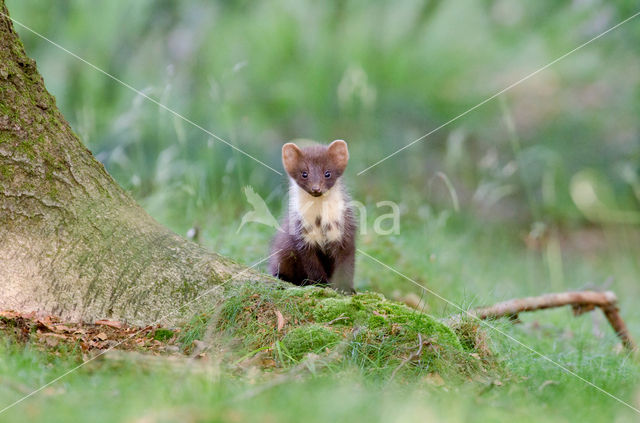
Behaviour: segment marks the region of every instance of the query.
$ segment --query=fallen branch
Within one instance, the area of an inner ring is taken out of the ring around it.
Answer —
[[[529,297],[504,301],[491,306],[472,309],[465,315],[471,315],[483,320],[507,317],[513,320],[517,319],[519,313],[559,307],[571,305],[575,316],[591,311],[596,307],[601,309],[625,347],[630,350],[635,351],[636,347],[619,312],[616,295],[610,291],[603,292],[589,291],[577,291],[542,295],[535,297]]]

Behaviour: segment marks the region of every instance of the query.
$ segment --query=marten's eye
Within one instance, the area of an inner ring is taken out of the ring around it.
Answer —
[[[302,178],[306,179],[308,177],[308,173],[306,171],[302,171],[301,174]]]
[[[331,172],[329,171],[325,171],[325,175],[324,173],[325,178],[330,178],[331,176]]]

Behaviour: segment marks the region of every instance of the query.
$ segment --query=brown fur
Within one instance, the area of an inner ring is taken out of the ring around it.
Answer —
[[[293,190],[299,187],[319,202],[332,201],[336,198],[344,202],[341,218],[336,221],[324,221],[320,215],[306,226],[299,212],[292,203],[282,222],[282,230],[277,233],[272,244],[272,257],[269,264],[270,272],[275,276],[298,285],[316,284],[329,285],[336,289],[347,292],[353,292],[353,280],[355,256],[355,239],[356,225],[352,210],[349,206],[349,197],[339,180],[346,168],[349,156],[346,143],[340,139],[328,145],[314,145],[302,148],[290,143],[284,145],[282,150],[283,164],[291,180]],[[324,234],[332,230],[339,230],[340,238],[320,243],[310,242],[307,236],[315,227]]]
[[[322,194],[331,189],[346,168],[349,156],[346,142],[337,139],[328,146],[320,145],[313,145],[305,147],[301,149],[296,145],[292,143],[285,144],[282,149],[282,157],[284,167],[288,174],[297,184],[311,195]],[[325,178],[324,174],[327,170],[331,172],[331,178]],[[308,173],[307,179],[302,177],[303,171]]]

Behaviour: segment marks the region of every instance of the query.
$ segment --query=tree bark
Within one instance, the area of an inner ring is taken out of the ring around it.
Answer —
[[[54,314],[66,319],[91,321],[100,318],[123,320],[138,324],[148,323],[188,303],[206,290],[222,283],[244,268],[230,260],[183,239],[157,223],[115,182],[74,133],[57,108],[54,97],[48,93],[32,59],[27,56],[9,18],[4,0],[0,1],[0,70],[0,308]],[[195,310],[191,307],[169,317],[164,323],[172,324]],[[255,272],[250,272],[243,279],[268,279]],[[212,302],[212,298],[203,298],[199,305]]]

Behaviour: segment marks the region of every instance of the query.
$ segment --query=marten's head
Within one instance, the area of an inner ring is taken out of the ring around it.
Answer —
[[[282,149],[283,165],[289,176],[303,189],[312,196],[319,197],[333,187],[346,168],[349,157],[346,141],[336,140],[327,146],[323,145],[314,145],[301,148],[292,143],[285,144]]]

